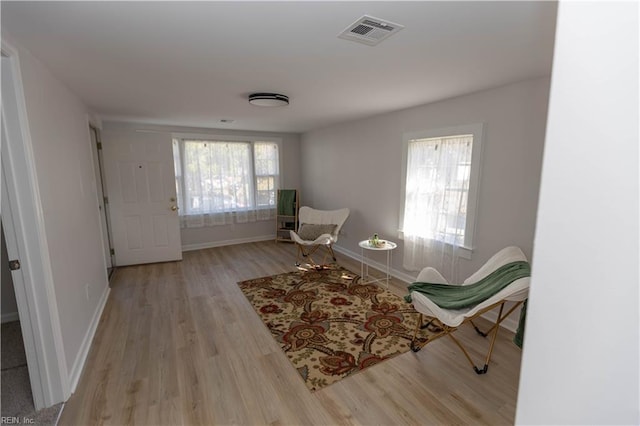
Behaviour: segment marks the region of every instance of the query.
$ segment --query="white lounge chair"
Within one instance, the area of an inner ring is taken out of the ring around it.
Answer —
[[[297,249],[297,253],[296,266],[300,266],[300,256],[306,258],[313,267],[325,265],[326,256],[330,254],[335,262],[336,257],[331,246],[337,241],[340,230],[348,217],[350,212],[348,208],[336,210],[317,210],[307,206],[304,206],[299,209],[299,220],[300,224],[297,231],[290,231],[291,239],[296,243]],[[316,264],[311,255],[315,253],[320,247],[324,247],[326,251],[323,261],[320,265]]]
[[[412,350],[416,352],[435,339],[446,335],[450,337],[462,351],[478,375],[487,372],[500,323],[527,299],[530,285],[530,277],[516,279],[494,295],[479,304],[463,309],[456,310],[444,309],[433,302],[428,296],[416,291],[410,292],[413,305],[421,315],[411,345]],[[476,331],[484,337],[493,332],[489,350],[482,368],[476,367],[468,353],[459,341],[453,335],[459,325],[469,321]],[[512,262],[527,260],[520,248],[512,246],[501,250],[491,258],[476,272],[464,281],[461,285],[467,285],[477,282],[499,268]],[[482,314],[499,307],[499,312],[495,322],[491,329],[484,333],[473,324],[473,319]],[[422,270],[417,278],[417,282],[425,282],[451,285],[435,268],[427,267]],[[428,328],[436,334],[430,335],[425,341],[417,338],[419,328]],[[507,301],[516,303],[503,315],[504,306]]]

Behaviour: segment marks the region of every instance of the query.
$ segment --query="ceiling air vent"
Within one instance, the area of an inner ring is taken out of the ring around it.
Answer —
[[[366,15],[349,26],[341,33],[337,36],[340,38],[357,42],[372,46],[377,44],[388,37],[404,28],[404,26],[377,18]]]

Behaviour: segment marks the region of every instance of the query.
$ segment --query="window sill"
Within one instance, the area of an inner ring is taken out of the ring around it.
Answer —
[[[275,211],[275,207],[258,207],[256,208],[251,208],[240,210],[235,210],[216,212],[187,213],[180,214],[178,215],[182,217],[199,216],[204,216],[227,215],[232,215],[250,213],[254,213],[267,211],[271,210]]]
[[[458,248],[458,257],[463,258],[467,260],[471,260],[472,259],[473,249],[467,247],[461,246],[459,247]]]
[[[473,249],[469,247],[463,246],[457,246],[457,257],[462,258],[467,260],[471,260],[472,259]],[[404,233],[401,229],[400,231],[399,229],[398,234],[399,239],[404,240]],[[450,247],[453,246],[449,243],[442,243]]]

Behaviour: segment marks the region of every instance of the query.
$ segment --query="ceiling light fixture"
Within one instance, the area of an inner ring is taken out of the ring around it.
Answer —
[[[267,107],[285,106],[289,104],[289,100],[288,96],[280,94],[272,93],[254,93],[249,95],[248,99],[250,104],[258,106]]]

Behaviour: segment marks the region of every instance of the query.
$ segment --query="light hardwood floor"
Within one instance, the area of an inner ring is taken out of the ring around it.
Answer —
[[[319,425],[350,424],[381,425],[418,424],[513,424],[521,353],[511,341],[513,334],[504,330],[500,332],[488,374],[477,376],[453,342],[445,338],[433,342],[417,353],[408,352],[314,393],[310,392],[237,286],[238,281],[295,270],[295,247],[286,243],[260,242],[183,253],[184,261],[118,268],[111,281],[112,290],[101,320],[83,373],[76,391],[65,405],[58,425],[134,424],[147,425],[205,424],[210,425]],[[469,346],[472,357],[480,360],[488,342],[466,325],[456,335]],[[360,264],[338,253],[338,263],[355,272],[359,272]],[[394,280],[390,289],[400,296],[405,294],[406,284]]]

